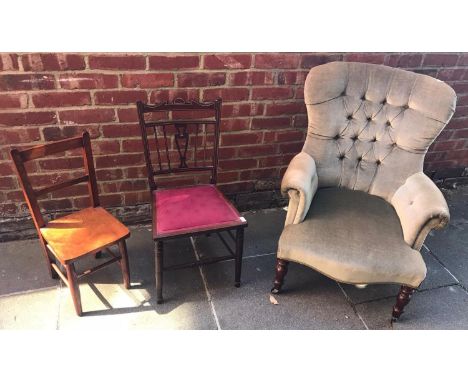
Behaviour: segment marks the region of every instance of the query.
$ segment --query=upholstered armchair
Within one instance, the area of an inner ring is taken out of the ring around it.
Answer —
[[[308,133],[302,151],[293,158],[283,178],[281,188],[284,195],[289,195],[289,203],[285,226],[279,241],[274,286],[271,293],[280,293],[290,260],[305,265],[339,282],[353,284],[394,283],[402,285],[392,313],[392,320],[398,319],[414,291],[426,277],[426,266],[419,251],[429,231],[446,225],[449,219],[448,206],[441,192],[423,172],[423,161],[428,148],[451,118],[455,110],[456,94],[447,84],[425,75],[374,64],[335,62],[311,68],[305,83],[305,99],[308,115]]]

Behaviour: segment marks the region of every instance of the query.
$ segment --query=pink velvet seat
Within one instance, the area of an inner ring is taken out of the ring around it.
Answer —
[[[226,199],[215,185],[201,185],[174,189],[158,190],[153,191],[153,237],[158,238],[181,235],[194,232],[207,231],[214,229],[225,227],[232,227],[244,224],[245,220],[241,217],[237,211]]]

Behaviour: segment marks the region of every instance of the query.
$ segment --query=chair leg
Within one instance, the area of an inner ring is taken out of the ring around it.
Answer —
[[[404,310],[404,308],[409,302],[415,289],[410,287],[404,286],[402,286],[399,293],[397,297],[397,300],[392,312],[392,320],[393,322],[397,321],[400,317]]]
[[[43,251],[43,255],[46,261],[47,266],[49,275],[52,279],[59,279],[59,275],[56,272],[52,267],[52,262],[55,261],[50,258],[52,257],[49,257],[48,251],[45,243],[42,238],[43,237],[40,237],[40,241]]]
[[[155,241],[155,268],[156,284],[157,300],[157,304],[163,303],[162,289],[163,277],[163,241]]]
[[[72,299],[74,304],[77,315],[80,316],[82,315],[82,310],[80,292],[76,274],[75,268],[73,263],[69,264],[66,264],[65,266],[67,273],[67,277],[71,294]]]
[[[119,263],[121,267],[124,285],[126,289],[130,289],[130,273],[128,257],[126,244],[125,240],[121,240],[118,244],[121,257],[122,257]]]
[[[281,291],[284,282],[284,278],[287,273],[288,269],[289,261],[288,261],[281,259],[277,259],[276,264],[276,274],[273,288],[271,289],[271,293],[274,294],[279,294]]]
[[[236,249],[235,270],[235,287],[240,287],[240,283],[242,266],[243,247],[244,239],[244,228],[239,228],[238,230],[237,228],[236,239]]]

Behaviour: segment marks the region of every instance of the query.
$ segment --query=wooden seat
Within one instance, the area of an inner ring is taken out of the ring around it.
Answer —
[[[11,155],[27,203],[37,230],[50,276],[56,278],[60,277],[69,288],[77,315],[82,316],[82,309],[78,279],[115,262],[119,262],[123,276],[124,286],[129,289],[130,283],[129,266],[125,240],[130,234],[129,230],[114,217],[99,205],[99,198],[89,135],[86,131],[82,136],[40,145],[21,151],[15,149],[11,150]],[[81,149],[86,175],[34,190],[29,179],[25,166],[25,162],[70,150]],[[88,184],[90,207],[61,217],[52,221],[46,222],[39,207],[38,198],[46,194],[83,182]],[[100,264],[79,274],[75,270],[74,262],[83,256],[96,254],[104,249],[111,254],[111,259]],[[108,247],[112,245],[118,245],[120,254],[116,255]],[[66,270],[66,276],[58,265],[57,260]]]
[[[101,207],[94,208],[90,207],[74,213],[70,214],[48,222],[45,227],[40,229],[43,236],[53,252],[62,264],[66,264],[76,259],[85,255],[94,253],[114,244],[130,235],[129,229],[109,213]]]

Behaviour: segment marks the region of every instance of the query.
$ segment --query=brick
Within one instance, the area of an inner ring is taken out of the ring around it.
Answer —
[[[221,134],[221,146],[234,146],[261,143],[261,134],[255,133],[236,133],[234,134]]]
[[[213,100],[219,97],[221,97],[224,102],[248,100],[249,96],[249,88],[217,88],[215,89],[207,89],[203,90],[203,97],[202,95],[203,100]]]
[[[120,194],[108,194],[106,195],[100,195],[100,202],[103,207],[123,206],[122,195]]]
[[[133,139],[131,140],[123,140],[122,143],[122,152],[136,152],[140,153],[143,152],[143,144],[141,139]]]
[[[246,181],[244,182],[239,182],[220,185],[219,184],[219,189],[225,194],[227,195],[234,194],[242,192],[249,192],[254,190],[254,183],[251,181]]]
[[[138,114],[135,106],[131,108],[121,109],[117,109],[117,113],[119,122],[138,122]]]
[[[238,156],[241,158],[252,157],[267,156],[277,154],[277,146],[276,144],[272,144],[268,145],[263,144],[261,145],[251,145],[243,147],[239,147],[238,150]]]
[[[271,87],[266,88],[252,88],[252,100],[265,100],[286,99],[293,97],[293,90],[289,87]]]
[[[119,180],[123,178],[123,173],[122,169],[97,169],[96,172],[96,176],[98,181],[110,181]]]
[[[18,64],[18,54],[0,53],[0,71],[16,71],[19,69]]]
[[[130,164],[133,165],[143,164],[144,160],[143,153],[139,154],[120,154],[114,155],[100,156],[96,157],[96,168],[107,168],[127,166]]]
[[[444,159],[447,160],[451,160],[453,159],[460,160],[460,162],[464,160],[465,163],[467,163],[468,157],[468,150],[451,150],[453,151],[446,152],[446,154]]]
[[[150,103],[155,103],[168,101],[172,101],[177,98],[180,98],[186,100],[194,99],[196,100],[200,99],[200,93],[199,89],[164,89],[162,90],[152,91],[150,98]]]
[[[125,169],[124,172],[125,178],[145,178],[147,177],[146,168],[145,166],[140,166],[138,167],[130,167]]]
[[[227,183],[234,182],[239,180],[239,172],[235,171],[230,171],[232,172],[219,172],[218,175],[217,181],[219,184],[223,183]]]
[[[56,116],[55,112],[25,112],[23,113],[0,113],[0,126],[25,126],[30,125],[53,124],[57,123]]]
[[[468,53],[461,53],[459,56],[458,64],[459,66],[463,66],[468,65]]]
[[[221,131],[235,131],[248,130],[250,125],[250,119],[248,118],[232,118],[230,119],[226,118],[222,118],[221,123],[221,128],[220,126]]]
[[[73,70],[82,70],[86,68],[84,57],[77,54],[55,53],[35,53],[33,54],[26,54],[21,56],[24,71],[50,71]]]
[[[154,55],[149,57],[149,68],[153,70],[168,70],[191,69],[195,69],[199,67],[200,59],[198,55],[175,55],[171,56],[163,55]]]
[[[260,169],[244,171],[240,172],[240,180],[249,180],[253,179],[257,180],[264,179],[275,179],[275,181],[278,177],[278,169],[274,168],[270,168],[266,169]]]
[[[149,203],[150,199],[150,193],[146,191],[138,191],[136,192],[125,192],[124,196],[125,204],[128,205],[132,205],[145,203]]]
[[[468,139],[468,129],[464,129],[462,130],[457,130],[454,135],[453,138],[456,139]]]
[[[0,163],[0,176],[4,176],[13,175],[15,174],[12,163],[6,162],[8,163]]]
[[[230,170],[238,170],[243,169],[256,168],[257,166],[257,161],[258,160],[249,158],[247,159],[240,159],[224,160],[220,160],[219,162],[219,166],[221,170],[229,171]]]
[[[8,145],[8,152],[11,147],[11,145],[24,143],[28,144],[34,141],[39,141],[41,138],[40,133],[38,128],[14,128],[12,129],[2,129],[0,135],[0,145]],[[5,158],[5,156],[1,159],[10,159],[8,153]]]
[[[47,74],[43,75],[35,74],[30,75],[28,74],[5,74],[0,76],[0,91],[6,91],[29,90],[40,90],[55,89],[55,79],[53,75]]]
[[[252,58],[250,54],[214,54],[210,55],[204,55],[204,69],[245,69],[250,67]]]
[[[62,124],[87,124],[109,122],[115,121],[115,114],[113,109],[86,109],[84,110],[72,110],[60,111],[59,114],[60,120]]]
[[[177,80],[178,86],[183,87],[197,87],[216,86],[220,86],[225,84],[226,80],[226,73],[181,73],[177,75]]]
[[[143,74],[123,74],[121,77],[122,86],[128,88],[140,88],[145,89],[150,88],[169,87],[174,85],[174,77],[172,73],[147,73]]]
[[[299,72],[280,72],[278,73],[278,77],[277,79],[278,85],[293,85],[297,83],[298,73]]]
[[[45,170],[57,170],[72,169],[76,169],[83,168],[84,162],[82,157],[62,157],[60,158],[50,158],[42,159],[38,160],[39,165],[40,169]]]
[[[114,154],[119,153],[120,151],[120,142],[115,140],[109,141],[108,141],[97,140],[92,142],[92,148],[93,154],[97,155]]]
[[[291,131],[277,132],[275,137],[278,142],[284,142],[299,141],[303,142],[305,139],[305,133],[304,131],[300,131],[294,130],[295,131]]]
[[[274,81],[274,73],[270,71],[241,71],[243,72],[228,73],[228,84],[232,86],[260,85],[273,85]]]
[[[436,152],[437,151],[445,151],[455,149],[458,142],[459,141],[447,141],[443,142],[435,142],[432,146],[430,151]]]
[[[102,125],[102,131],[103,137],[108,138],[116,138],[135,137],[140,136],[140,128],[138,124],[123,124],[119,125]]]
[[[269,167],[275,167],[279,166],[288,165],[291,160],[298,152],[299,151],[292,153],[288,154],[284,154],[277,156],[272,156],[265,158],[260,158],[259,161],[259,166],[260,168]]]
[[[5,190],[10,190],[18,188],[18,185],[15,177],[0,177],[0,189]]]
[[[148,98],[146,91],[142,90],[113,90],[109,91],[100,91],[96,92],[94,97],[96,105],[104,105],[127,104],[134,104],[138,101],[142,101],[146,103]]]
[[[44,127],[42,130],[45,141],[52,141],[69,138],[81,135],[85,131],[87,131],[92,139],[96,139],[100,136],[99,129],[97,125],[91,126],[89,125],[87,126],[68,125],[60,127],[58,126]]]
[[[144,56],[138,55],[89,55],[89,63],[90,69],[117,70],[144,70],[146,67],[146,60]]]
[[[330,62],[336,61],[340,61],[343,59],[342,55],[330,54],[316,54],[312,55],[302,55],[301,60],[301,68],[309,68],[320,65]]]
[[[383,64],[385,60],[385,54],[377,53],[349,53],[344,55],[344,61],[353,62],[361,62],[377,64]]]
[[[302,150],[303,144],[303,142],[299,142],[295,143],[283,143],[279,145],[279,152],[281,152],[283,154],[298,153]]]
[[[255,68],[268,69],[278,69],[283,68],[288,69],[297,68],[299,64],[300,58],[300,54],[290,53],[271,53],[267,54],[255,54]]]
[[[425,55],[422,66],[452,66],[456,65],[458,60],[458,55],[456,54],[430,53]]]
[[[306,108],[304,102],[297,102],[295,103],[288,103],[282,104],[274,103],[266,105],[266,110],[265,115],[270,116],[282,115],[287,114],[291,114],[306,113]]]
[[[41,92],[43,93],[33,94],[32,97],[32,102],[36,108],[48,108],[57,107],[78,106],[91,105],[91,100],[89,92]]]
[[[452,87],[458,95],[459,94],[464,94],[468,93],[468,82],[464,83],[463,82],[461,83],[457,83],[452,85]]]
[[[253,118],[251,128],[254,129],[267,129],[282,128],[286,128],[291,127],[291,121],[290,117],[279,117],[275,118]]]
[[[0,204],[0,215],[3,216],[7,217],[8,216],[16,216],[17,214],[17,205],[14,203],[4,203]]]
[[[0,109],[26,108],[28,105],[28,98],[27,94],[0,94]]]
[[[79,74],[61,74],[59,77],[59,83],[61,88],[70,90],[77,89],[97,89],[118,88],[118,76],[111,74],[77,73]]]
[[[68,210],[72,209],[72,203],[70,199],[54,199],[50,200],[42,200],[40,201],[40,205],[47,211],[59,211]]]
[[[293,127],[296,128],[306,128],[308,125],[308,119],[307,115],[297,115],[293,116]]]
[[[236,103],[232,104],[222,104],[222,118],[237,117],[254,116],[258,116],[263,115],[264,107],[263,103]]]
[[[421,66],[423,55],[421,54],[390,54],[392,55],[387,55],[385,61],[385,65],[394,67],[407,68],[412,68]]]

